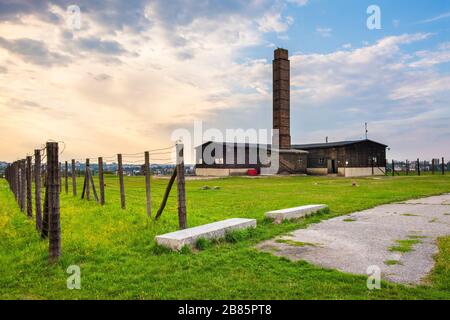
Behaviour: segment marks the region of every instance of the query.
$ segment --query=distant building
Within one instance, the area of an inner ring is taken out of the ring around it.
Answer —
[[[313,144],[297,144],[291,145],[290,124],[290,62],[288,58],[288,51],[284,49],[276,49],[274,53],[273,68],[273,128],[278,130],[279,147],[277,151],[279,155],[279,169],[278,173],[323,175],[332,174],[349,177],[375,175],[384,175],[386,170],[386,145],[372,140],[361,140],[332,142]],[[196,147],[196,174],[202,176],[222,176],[246,174],[249,169],[259,170],[270,165],[271,145],[244,143],[214,142],[210,141]]]

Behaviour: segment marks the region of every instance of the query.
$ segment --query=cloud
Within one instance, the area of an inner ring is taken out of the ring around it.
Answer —
[[[0,25],[0,34],[9,34],[8,39],[0,37],[0,47],[19,59],[10,59],[1,52],[0,64],[9,67],[0,79],[0,110],[15,108],[27,113],[27,118],[16,112],[6,112],[0,130],[23,142],[25,153],[36,140],[39,144],[48,137],[65,141],[71,151],[79,156],[143,150],[149,147],[165,147],[172,129],[191,126],[193,120],[201,119],[207,127],[225,128],[240,127],[271,127],[272,58],[269,47],[274,38],[285,38],[294,22],[293,18],[286,15],[287,2],[262,0],[240,1],[199,0],[147,1],[87,1],[81,3],[82,29],[75,31],[68,30],[64,21],[66,6],[73,1],[54,1],[38,7],[23,1],[3,15],[11,21]],[[444,43],[436,49],[407,52],[402,45],[428,39],[431,34],[405,34],[383,38],[361,47],[347,45],[330,53],[293,54],[291,58],[293,139],[297,142],[317,141],[326,135],[336,138],[358,138],[361,130],[359,124],[369,120],[372,134],[384,141],[384,132],[394,135],[407,129],[408,121],[422,125],[428,121],[441,124],[440,119],[448,119],[448,77],[439,67],[446,61],[449,45]],[[332,28],[322,27],[316,31],[325,37],[333,34]],[[443,127],[438,133],[444,137],[449,131]],[[290,1],[297,5],[306,5],[308,1]],[[59,18],[54,20],[47,18],[49,12]],[[40,106],[52,106],[43,112]],[[51,128],[47,125],[50,120],[55,124]],[[42,69],[52,65],[50,72]],[[18,150],[9,150],[13,156]],[[393,130],[391,125],[402,129]]]
[[[7,106],[13,111],[23,110],[28,111],[32,109],[40,110],[43,111],[48,110],[51,108],[45,107],[36,102],[28,100],[12,98],[10,98],[7,103]]]
[[[55,52],[49,50],[44,42],[36,40],[26,38],[14,39],[6,39],[0,36],[0,46],[11,53],[21,58],[26,62],[44,66],[61,65],[66,65],[70,60],[68,56]]]
[[[441,14],[437,16],[423,20],[422,20],[418,23],[427,23],[434,22],[440,20],[445,19],[450,17],[450,12],[446,12],[446,13]]]
[[[87,38],[81,38],[76,40],[77,46],[80,50],[96,52],[101,54],[110,55],[121,55],[127,53],[127,49],[126,51],[121,44],[114,40],[103,40],[98,38],[92,37]]]
[[[333,30],[331,28],[323,27],[317,27],[316,29],[316,33],[317,32],[323,37],[331,37],[332,33]]]
[[[320,137],[329,136],[333,141],[363,138],[363,123],[369,122],[370,133],[373,140],[388,141],[393,150],[390,156],[419,156],[419,151],[414,154],[413,150],[421,150],[421,155],[426,154],[425,150],[431,152],[429,140],[444,142],[450,135],[449,127],[441,127],[443,120],[450,118],[450,111],[447,107],[450,103],[450,74],[438,68],[439,64],[448,63],[448,56],[450,49],[445,43],[441,44],[434,50],[420,51],[411,53],[404,50],[403,45],[425,40],[433,35],[420,33],[385,37],[374,44],[349,50],[339,50],[326,54],[294,54],[291,58],[291,95],[292,117],[300,121],[293,124],[299,126],[292,139],[304,142],[315,142]]]
[[[309,0],[287,0],[288,3],[292,3],[297,5],[300,6],[304,6],[308,4]]]
[[[279,33],[287,31],[289,27],[295,20],[290,16],[283,18],[280,12],[274,11],[276,12],[270,12],[266,14],[261,18],[257,20],[259,26],[259,30],[263,32],[274,32]]]
[[[0,2],[0,21],[12,21],[19,22],[24,16],[34,14],[32,15],[38,14],[42,20],[50,22],[58,22],[59,18],[55,14],[48,10],[48,2],[44,1],[37,1],[17,0],[13,1],[9,0],[5,0]]]

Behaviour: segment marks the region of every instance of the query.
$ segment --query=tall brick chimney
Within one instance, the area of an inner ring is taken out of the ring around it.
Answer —
[[[290,62],[288,58],[288,50],[279,48],[274,51],[273,70],[273,129],[279,129],[279,145],[280,149],[291,149],[290,122]]]

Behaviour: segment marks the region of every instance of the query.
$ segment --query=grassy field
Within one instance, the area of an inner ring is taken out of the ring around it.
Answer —
[[[381,290],[369,291],[366,287],[366,277],[320,268],[304,262],[293,262],[254,250],[254,246],[259,242],[321,220],[386,203],[418,197],[450,192],[450,176],[427,175],[419,177],[390,177],[353,179],[318,177],[278,177],[257,179],[235,178],[187,182],[187,199],[188,225],[193,226],[233,217],[246,217],[259,219],[257,229],[229,240],[190,252],[168,252],[155,245],[154,236],[178,229],[176,191],[171,195],[164,213],[157,223],[146,217],[144,181],[142,177],[126,177],[127,210],[120,210],[118,181],[116,177],[106,177],[106,205],[102,207],[94,202],[89,203],[69,194],[61,194],[62,257],[61,262],[50,267],[47,263],[47,243],[39,238],[33,221],[20,212],[4,180],[0,180],[0,298],[7,299],[314,299],[450,299],[450,237],[438,239],[440,252],[436,259],[437,263],[426,286],[410,287],[383,282]],[[329,205],[331,213],[275,226],[262,218],[265,211],[312,203],[324,203]],[[81,269],[81,290],[66,289],[67,269],[69,265],[79,265]],[[153,210],[157,211],[167,180],[152,180]],[[201,190],[203,185],[218,186],[219,190]],[[354,180],[358,186],[351,186]]]

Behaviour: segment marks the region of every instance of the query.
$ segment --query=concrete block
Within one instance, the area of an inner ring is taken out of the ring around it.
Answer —
[[[284,220],[290,220],[294,219],[303,218],[312,215],[322,209],[327,208],[327,205],[319,204],[317,205],[308,205],[291,208],[267,212],[265,215],[268,218],[273,219],[277,222],[280,222]]]
[[[157,244],[163,246],[167,247],[173,250],[181,250],[182,247],[186,245],[190,246],[194,246],[196,242],[199,238],[214,239],[224,238],[226,233],[232,230],[252,228],[256,228],[256,219],[233,218],[199,226],[161,235],[155,237]]]

